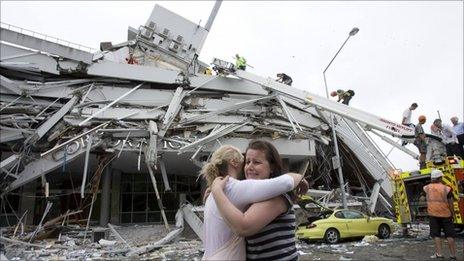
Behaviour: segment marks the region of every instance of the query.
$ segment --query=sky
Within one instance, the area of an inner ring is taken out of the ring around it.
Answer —
[[[445,124],[453,116],[458,116],[461,122],[464,117],[463,46],[463,1],[272,1],[224,1],[207,38],[199,57],[203,62],[210,63],[214,57],[232,61],[232,57],[237,53],[242,54],[253,67],[247,70],[262,76],[273,77],[280,72],[285,72],[293,78],[293,86],[325,97],[325,90],[322,72],[345,40],[353,26],[361,30],[348,41],[326,73],[329,92],[338,89],[352,89],[356,93],[349,105],[400,123],[402,113],[413,101],[420,105],[412,115],[415,124],[419,115],[425,115],[429,121],[425,124],[425,131],[430,133],[430,125],[439,113]],[[126,41],[128,25],[136,28],[146,23],[156,3],[204,27],[215,1],[47,1],[1,1],[1,22],[10,24],[98,49],[100,42],[110,41],[114,44]],[[405,170],[417,169],[417,161],[395,149],[388,156],[397,168]],[[379,142],[380,147],[387,153],[392,146]],[[406,146],[417,153],[417,148],[410,144]]]

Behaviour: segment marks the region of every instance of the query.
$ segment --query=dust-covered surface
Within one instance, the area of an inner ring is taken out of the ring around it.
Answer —
[[[89,238],[84,240],[81,232],[62,236],[61,240],[51,239],[33,242],[34,244],[47,245],[43,248],[31,247],[16,244],[6,243],[6,257],[10,260],[140,260],[200,260],[203,254],[202,244],[191,229],[187,226],[181,235],[172,242],[142,254],[129,256],[129,247],[119,240],[110,231],[108,237],[98,243],[92,243]],[[390,239],[382,240],[374,236],[368,236],[363,239],[345,240],[339,244],[329,245],[322,242],[314,242],[306,243],[299,240],[297,244],[301,260],[428,260],[434,252],[434,244],[432,239],[428,237],[429,229],[427,225],[414,225],[409,230],[409,236],[403,238],[400,230],[395,231]],[[142,247],[153,243],[166,236],[167,232],[163,225],[135,225],[124,227],[116,227],[117,231],[132,248]],[[458,260],[463,260],[463,233],[457,238]],[[445,241],[444,246],[444,256],[449,258],[449,252]]]
[[[434,242],[429,236],[429,229],[428,225],[421,224],[414,225],[408,229],[408,236],[402,237],[402,230],[397,230],[393,233],[391,238],[382,240],[374,236],[367,236],[363,239],[353,240],[345,240],[339,244],[329,245],[322,242],[314,242],[309,244],[301,241],[298,243],[298,247],[300,255],[300,260],[429,260],[434,253]],[[458,260],[464,260],[463,253],[463,234],[459,234],[456,239],[458,254]],[[445,258],[450,256],[447,241],[443,245],[443,251]]]
[[[299,252],[300,254],[300,260],[428,260],[434,252],[434,244],[432,240],[427,238],[410,238],[406,239],[396,238],[391,238],[393,239],[381,240],[375,242],[369,243],[361,241],[348,241],[340,244],[330,245],[318,243],[319,244],[308,244],[300,242]],[[462,260],[462,240],[460,240],[458,244],[458,248]],[[444,247],[445,256],[450,256],[445,242]]]
[[[18,246],[7,247],[6,256],[9,260],[97,260],[183,260],[200,260],[203,254],[201,241],[197,240],[188,240],[181,238],[176,242],[166,245],[160,248],[144,254],[135,256],[126,256],[125,245],[118,243],[111,246],[103,246],[97,243],[69,241],[62,246],[67,246],[66,250],[57,248],[58,245],[47,241],[49,247],[42,249]]]
[[[6,251],[5,256],[10,260],[119,260],[123,259],[130,260],[200,260],[203,254],[202,243],[188,226],[184,230],[181,235],[168,244],[161,247],[156,247],[152,250],[142,254],[130,255],[130,250],[140,248],[154,243],[166,236],[168,232],[163,225],[135,225],[124,227],[115,227],[118,233],[126,241],[128,245],[117,238],[114,234],[109,231],[107,238],[98,242],[91,242],[90,231],[84,240],[84,232],[72,233],[67,233],[61,237],[61,240],[53,239],[41,240],[37,240],[32,243],[45,246],[41,248],[3,242],[6,246]]]

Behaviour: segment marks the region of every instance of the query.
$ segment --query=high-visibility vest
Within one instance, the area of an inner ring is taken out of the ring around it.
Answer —
[[[244,57],[240,57],[236,59],[236,66],[239,67],[246,66],[246,61]]]
[[[441,217],[451,217],[451,210],[449,209],[449,205],[447,196],[451,189],[447,186],[440,183],[430,183],[423,188],[426,193],[427,205],[427,211],[430,216]]]

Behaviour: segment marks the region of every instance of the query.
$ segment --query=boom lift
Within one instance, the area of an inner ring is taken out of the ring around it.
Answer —
[[[271,94],[279,95],[286,98],[285,102],[294,105],[302,105],[306,108],[311,107],[316,110],[321,118],[326,119],[330,118],[330,113],[334,113],[337,123],[335,128],[338,135],[357,155],[376,181],[377,186],[372,189],[370,197],[369,210],[373,213],[378,199],[383,203],[387,210],[392,207],[382,195],[381,190],[389,197],[393,197],[393,191],[388,173],[394,172],[395,168],[392,164],[366,133],[366,131],[371,131],[399,149],[406,152],[416,158],[416,154],[374,131],[376,130],[412,143],[414,136],[414,132],[413,128],[389,120],[347,105],[327,99],[300,89],[290,87],[271,78],[265,78],[243,70],[237,70],[232,63],[215,58],[212,63],[213,69],[222,75],[232,75],[239,78],[259,85]],[[441,138],[431,134],[425,134],[430,138],[441,140]],[[291,123],[291,114],[289,120]]]
[[[248,81],[261,85],[265,89],[271,92],[275,92],[295,100],[315,107],[321,110],[331,112],[344,118],[346,118],[365,125],[365,129],[375,129],[399,138],[406,139],[410,139],[414,137],[414,129],[409,127],[369,113],[325,98],[296,88],[289,88],[289,86],[275,81],[274,79],[262,77],[243,70],[236,70],[233,64],[216,58],[212,61],[215,68],[224,73],[230,74],[242,79]]]

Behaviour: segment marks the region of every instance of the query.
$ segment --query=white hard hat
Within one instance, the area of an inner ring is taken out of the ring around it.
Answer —
[[[443,175],[442,171],[435,169],[433,169],[431,173],[431,179],[436,179],[442,177]]]

